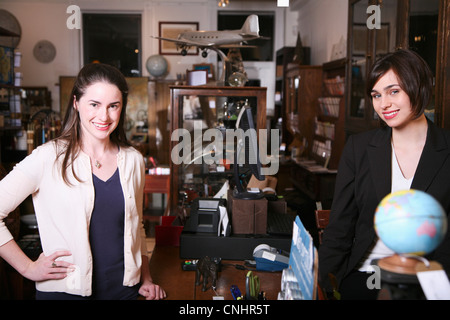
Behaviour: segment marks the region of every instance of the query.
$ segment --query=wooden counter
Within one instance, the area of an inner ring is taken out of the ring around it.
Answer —
[[[202,292],[202,285],[195,286],[195,271],[186,271],[182,270],[182,263],[184,260],[179,257],[179,247],[165,246],[155,246],[150,261],[150,270],[153,281],[159,285],[166,291],[168,300],[211,300],[215,294],[213,290],[209,287],[207,291]],[[239,270],[234,265],[244,265],[244,261],[222,260],[222,270],[219,272],[216,290],[217,294],[223,296],[225,300],[233,300],[230,290],[231,285],[237,285],[243,295],[245,295],[245,281],[248,270]],[[259,277],[260,281],[260,290],[266,292],[266,299],[271,300],[276,300],[281,287],[281,272],[269,272],[253,271],[253,274]]]

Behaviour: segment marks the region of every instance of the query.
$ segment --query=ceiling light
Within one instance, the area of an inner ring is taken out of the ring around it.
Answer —
[[[229,0],[220,0],[218,4],[219,7],[225,7],[229,4]]]

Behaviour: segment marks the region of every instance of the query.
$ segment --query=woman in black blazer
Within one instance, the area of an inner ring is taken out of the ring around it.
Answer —
[[[448,214],[450,210],[450,132],[439,128],[425,117],[424,111],[431,101],[433,88],[432,75],[426,63],[419,55],[409,50],[399,50],[383,57],[375,63],[367,79],[367,94],[371,98],[374,109],[386,126],[371,131],[350,136],[343,151],[339,166],[333,202],[330,215],[330,221],[324,233],[323,241],[319,249],[319,280],[323,290],[330,292],[333,287],[330,282],[330,274],[336,278],[343,299],[376,299],[379,292],[367,288],[367,280],[371,275],[371,260],[385,257],[394,254],[378,238],[374,229],[374,214],[377,206],[386,195],[397,190],[412,189],[422,190],[436,198]],[[439,261],[446,271],[450,272],[450,239],[448,233],[440,246],[426,258]]]

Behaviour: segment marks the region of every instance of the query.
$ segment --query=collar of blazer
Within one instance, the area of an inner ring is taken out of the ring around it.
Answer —
[[[449,139],[450,135],[440,128],[435,125],[428,119],[428,128],[426,142],[415,174],[410,188],[414,189],[426,191],[428,187],[438,173],[450,153]],[[391,161],[392,154],[391,149],[391,139],[392,129],[389,127],[381,127],[374,136],[367,147],[370,165],[370,171],[373,172],[374,182],[378,201],[381,201],[386,195],[390,193],[391,187],[391,176],[392,174]]]

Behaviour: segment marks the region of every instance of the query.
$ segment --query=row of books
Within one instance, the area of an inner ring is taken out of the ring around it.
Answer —
[[[316,117],[315,126],[315,134],[318,135],[319,135],[328,139],[334,140],[335,132],[335,124],[327,122],[322,122],[317,120],[317,118]]]
[[[312,148],[312,151],[314,155],[322,159],[323,159],[324,163],[323,167],[327,167],[328,166],[328,162],[330,158],[332,149],[331,144],[331,140],[327,140],[324,142],[316,140],[314,140]]]
[[[338,76],[335,78],[326,79],[325,78],[324,83],[329,95],[335,96],[339,95],[343,95],[345,91],[345,78],[343,77]]]
[[[321,114],[326,115],[337,117],[339,116],[339,111],[340,97],[321,97],[319,98],[318,98],[320,110]]]

